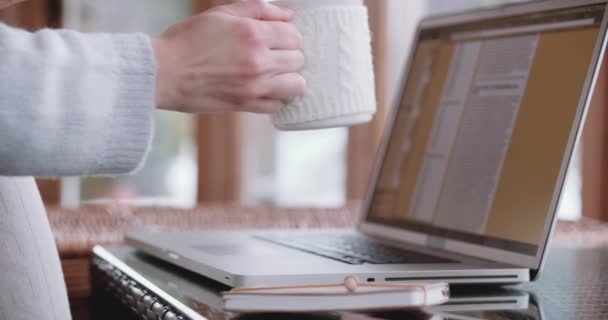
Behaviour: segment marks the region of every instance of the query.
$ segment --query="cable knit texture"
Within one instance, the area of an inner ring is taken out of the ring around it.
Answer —
[[[303,34],[305,49],[306,65],[303,71],[308,87],[306,94],[302,97],[295,98],[289,105],[273,115],[273,121],[278,128],[287,127],[291,124],[334,118],[347,115],[366,114],[374,114],[376,110],[376,103],[370,33],[367,9],[363,6],[349,5],[296,8],[296,15],[293,22]]]
[[[16,29],[0,24],[0,175],[23,176],[56,176],[111,175],[126,173],[135,170],[142,163],[150,144],[153,128],[153,113],[155,106],[155,91],[156,65],[149,37],[142,34],[119,35],[101,34],[84,34],[72,31],[44,30],[34,33]]]

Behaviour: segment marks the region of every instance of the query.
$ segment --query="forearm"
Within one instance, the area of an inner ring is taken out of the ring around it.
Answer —
[[[0,24],[0,175],[72,176],[77,175],[109,175],[129,172],[139,166],[147,151],[152,131],[152,115],[155,108],[195,113],[240,111],[245,112],[274,113],[284,106],[286,101],[305,92],[307,82],[299,72],[305,63],[301,33],[289,22],[293,17],[293,12],[259,0],[248,0],[217,7],[172,26],[154,42],[144,35],[81,34],[76,32],[43,30],[34,34],[9,28]]]
[[[109,175],[125,173],[137,168],[146,154],[153,131],[153,113],[155,105],[156,65],[149,38],[144,35],[81,34],[76,32],[44,30],[36,33],[30,33],[0,25],[0,175],[70,176],[81,175]]]

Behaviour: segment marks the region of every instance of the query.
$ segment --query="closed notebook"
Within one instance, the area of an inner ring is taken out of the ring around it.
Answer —
[[[361,284],[347,279],[344,284],[334,284],[311,286],[243,288],[237,288],[222,294],[226,310],[244,313],[251,312],[299,312],[352,311],[416,308],[442,304],[448,301],[450,291],[447,283],[395,284]]]

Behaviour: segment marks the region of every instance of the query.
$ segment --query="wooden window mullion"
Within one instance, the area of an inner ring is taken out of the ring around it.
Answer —
[[[347,151],[347,200],[363,200],[366,195],[369,180],[376,157],[377,151],[381,142],[389,113],[388,94],[388,34],[387,29],[388,0],[366,0],[370,18],[370,26],[373,36],[372,42],[377,101],[377,112],[373,121],[369,124],[349,128],[349,139]]]
[[[241,158],[242,146],[241,117],[237,114],[223,114],[221,115],[200,115],[197,119],[198,170],[198,186],[197,199],[198,203],[226,203],[239,202],[241,198],[242,166]],[[203,11],[214,6],[230,2],[226,0],[199,0],[194,7],[197,12]]]
[[[583,139],[583,157],[582,161],[583,165],[583,198],[583,215],[592,218],[608,221],[608,111],[606,110],[608,106],[608,70],[605,58],[595,90],[591,107],[588,113]]]

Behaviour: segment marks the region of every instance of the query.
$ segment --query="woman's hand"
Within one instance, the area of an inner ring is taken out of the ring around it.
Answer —
[[[158,38],[153,40],[153,45],[159,66],[156,97],[159,108],[194,113],[210,112],[239,111],[262,113],[273,113],[280,109],[291,96],[303,95],[306,85],[305,80],[298,72],[304,65],[304,57],[302,51],[302,36],[290,22],[293,12],[266,3],[262,0],[246,0],[234,4],[216,7],[172,27]]]

